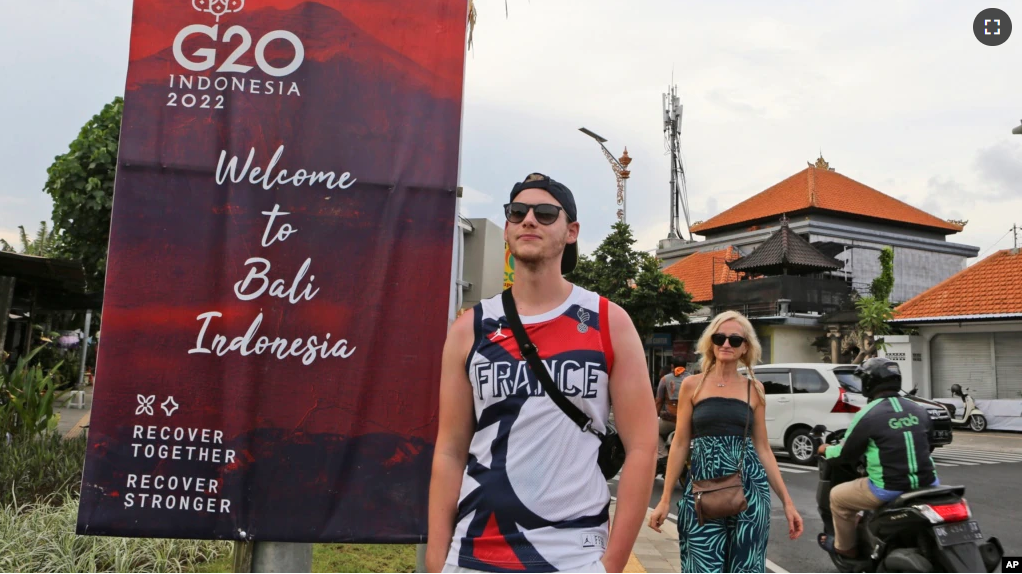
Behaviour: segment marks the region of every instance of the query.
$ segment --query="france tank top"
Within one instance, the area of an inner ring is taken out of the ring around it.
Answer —
[[[597,462],[599,438],[580,429],[547,395],[522,356],[504,314],[500,295],[480,302],[474,309],[474,344],[465,364],[473,391],[476,425],[460,493],[457,522],[447,563],[476,570],[533,572],[577,569],[600,560],[607,546],[610,494]],[[606,430],[610,407],[608,380],[614,359],[608,327],[607,300],[575,285],[564,304],[539,316],[521,316],[522,323],[558,389],[593,420],[593,429],[602,432]]]

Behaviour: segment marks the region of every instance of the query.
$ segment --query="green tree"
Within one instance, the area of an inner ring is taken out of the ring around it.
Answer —
[[[36,234],[35,239],[30,239],[23,225],[19,226],[21,249],[20,254],[39,256],[42,257],[50,257],[55,255],[56,241],[56,235],[54,231],[49,229],[46,221],[41,221],[39,229]],[[6,241],[0,238],[0,251],[11,252],[18,252]]]
[[[891,333],[888,322],[893,316],[893,310],[890,303],[885,300],[880,300],[872,296],[867,296],[859,299],[856,303],[859,321],[858,321],[859,353],[853,361],[854,364],[860,364],[867,359],[876,356],[878,350],[885,348],[882,336]]]
[[[90,290],[101,290],[104,282],[118,144],[123,108],[123,98],[117,97],[84,126],[65,154],[58,156],[47,171],[48,177],[44,189],[53,199],[52,219],[57,237],[57,250],[60,256],[82,261]]]
[[[686,291],[681,281],[660,271],[660,261],[653,255],[632,249],[635,241],[629,225],[617,221],[612,227],[612,231],[590,257],[580,256],[578,266],[566,278],[576,284],[599,294],[620,305],[630,316],[640,336],[644,339],[653,332],[657,325],[675,321],[683,323],[688,321],[687,314],[697,310],[698,306],[693,303],[691,294]]]
[[[889,301],[894,287],[894,249],[888,246],[882,249],[879,258],[881,269],[881,274],[872,281],[870,289],[872,295],[877,299],[883,301]]]
[[[859,365],[866,360],[876,356],[878,351],[886,348],[882,336],[892,333],[888,321],[893,318],[893,307],[889,299],[894,287],[894,250],[890,247],[885,247],[881,252],[879,258],[881,269],[880,275],[874,279],[871,285],[871,295],[859,298],[855,303],[859,321],[855,335],[859,342],[859,353],[852,362]]]

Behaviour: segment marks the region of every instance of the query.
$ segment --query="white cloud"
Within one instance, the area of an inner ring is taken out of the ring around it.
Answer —
[[[11,245],[17,249],[19,248],[20,244],[20,234],[17,229],[5,228],[0,228],[0,239],[7,241]]]
[[[474,52],[467,59],[460,183],[466,188],[462,206],[474,216],[502,222],[500,208],[511,185],[533,170],[545,172],[574,190],[582,224],[581,250],[595,249],[615,221],[615,179],[597,144],[576,130],[583,125],[609,139],[607,146],[617,156],[626,145],[633,160],[628,190],[628,216],[641,250],[651,248],[668,233],[670,159],[664,152],[660,96],[674,79],[684,108],[682,142],[693,221],[704,220],[799,171],[822,151],[837,171],[943,218],[969,219],[967,230],[948,239],[984,248],[996,241],[1022,212],[1022,137],[1009,134],[1018,121],[1022,76],[1006,72],[1022,61],[1022,43],[1013,40],[995,48],[983,46],[971,35],[971,20],[988,5],[978,0],[864,0],[856,3],[635,0],[626,7],[618,0],[509,0],[510,17],[505,18],[501,0],[480,0]],[[53,156],[64,151],[83,123],[123,89],[131,8],[124,0],[95,0],[86,4],[41,0],[15,4],[0,24],[0,53],[13,55],[4,73],[18,80],[17,89],[0,91],[0,121],[9,137],[0,140],[0,191],[21,202],[0,202],[0,228],[33,227],[50,215],[50,199],[40,191]],[[94,42],[79,42],[83,25]]]
[[[975,167],[982,181],[992,187],[992,199],[1013,199],[1022,198],[1022,145],[1002,140],[994,145],[981,149],[977,154],[975,161]]]
[[[502,220],[493,218],[493,208],[496,203],[496,199],[491,195],[468,186],[463,186],[462,197],[460,203],[460,210],[463,217],[485,217],[498,222]],[[496,210],[499,212],[499,205]]]

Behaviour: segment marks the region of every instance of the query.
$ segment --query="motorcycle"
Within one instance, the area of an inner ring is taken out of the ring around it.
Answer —
[[[939,403],[946,407],[951,417],[952,426],[962,428],[969,428],[976,432],[983,432],[987,426],[987,421],[981,410],[976,407],[975,401],[968,393],[962,391],[962,387],[958,384],[954,384],[951,388],[952,397],[957,396],[962,399],[964,406],[960,416],[956,416],[957,407],[953,404],[949,403]],[[965,391],[972,390],[966,387]]]
[[[964,486],[941,486],[923,488],[908,492],[875,510],[860,512],[856,528],[858,558],[851,559],[830,551],[830,558],[839,572],[993,572],[1000,566],[1004,551],[998,539],[992,537],[986,542],[964,496]],[[861,461],[856,467],[819,457],[819,482],[817,492],[818,510],[824,525],[824,535],[833,541],[834,533],[833,518],[830,507],[830,491],[834,486],[865,476],[865,470]],[[828,435],[824,425],[817,425],[810,434],[817,450],[821,444],[837,444],[844,435],[844,430]]]

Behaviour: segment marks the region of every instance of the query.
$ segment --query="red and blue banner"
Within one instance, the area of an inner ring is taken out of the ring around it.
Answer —
[[[96,535],[289,541],[420,542],[426,534],[429,475],[437,425],[440,360],[448,321],[465,46],[467,0],[135,0],[122,130],[120,138],[98,368],[77,532]]]

